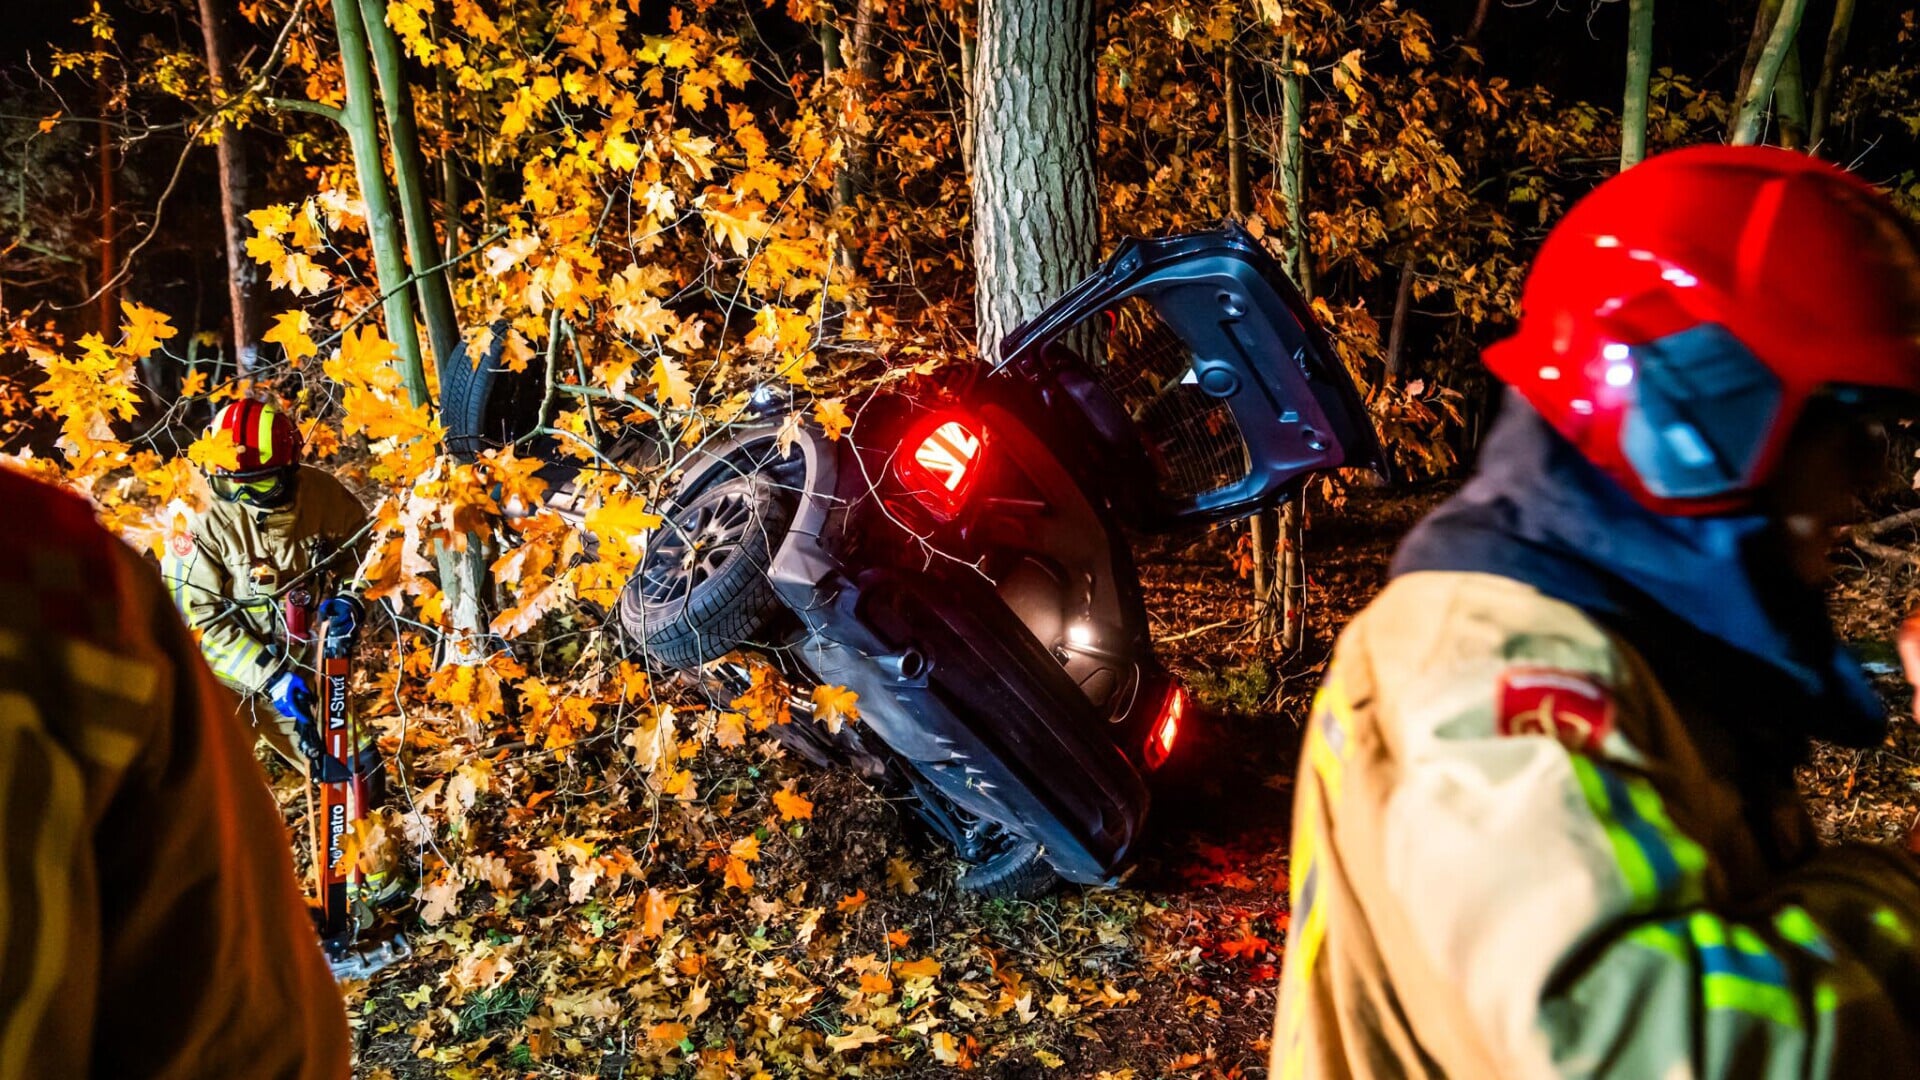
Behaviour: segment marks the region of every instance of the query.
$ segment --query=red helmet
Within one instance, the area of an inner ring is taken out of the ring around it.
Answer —
[[[298,463],[302,440],[295,422],[276,406],[251,399],[243,399],[227,404],[214,417],[209,434],[225,432],[238,448],[239,467],[233,469],[217,468],[213,471],[216,476],[244,479],[289,469]]]
[[[1892,205],[1864,181],[1808,155],[1769,147],[1699,147],[1659,155],[1606,182],[1574,206],[1546,239],[1527,278],[1517,332],[1485,350],[1486,364],[1591,461],[1657,513],[1695,515],[1742,509],[1773,474],[1788,436],[1809,401],[1818,395],[1886,391],[1920,396],[1920,243]]]

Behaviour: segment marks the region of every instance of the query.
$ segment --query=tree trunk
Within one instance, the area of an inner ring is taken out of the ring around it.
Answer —
[[[401,46],[385,20],[386,0],[358,0],[368,47],[381,88],[403,230],[413,273],[413,283],[437,365],[466,361],[447,279],[435,238],[426,190],[425,170],[413,108],[411,88],[405,76]],[[486,627],[484,583],[489,561],[483,536],[468,532],[462,551],[436,544],[436,558],[446,602],[444,610],[451,632],[444,644],[442,663],[467,667],[484,661]]]
[[[234,354],[240,376],[250,376],[255,364],[260,332],[259,265],[245,253],[247,197],[245,148],[237,128],[223,121],[218,125],[216,146],[227,280]],[[199,0],[199,9],[214,108],[222,108],[228,99],[231,70],[221,7],[215,0]]]
[[[978,343],[983,354],[992,356],[1002,338],[1097,265],[1099,216],[1094,192],[1093,0],[981,0],[974,88],[974,159],[972,202],[978,305]]]
[[[1644,159],[1646,151],[1647,119],[1654,17],[1654,0],[1630,0],[1626,90],[1622,119],[1621,170],[1627,169]]]
[[[445,141],[440,155],[442,232],[442,262],[451,262],[459,250],[460,214],[459,177],[452,133],[453,125],[453,89],[451,75],[447,67],[443,64],[435,66],[436,89],[441,127]]]
[[[817,40],[822,52],[822,72],[824,81],[832,86],[835,75],[843,72],[842,36],[831,11],[822,15],[817,32]],[[837,119],[835,125],[841,129],[843,149],[841,162],[834,179],[832,207],[837,210],[851,204],[855,193],[851,164],[852,148],[843,126]],[[844,76],[835,92],[843,96],[846,92]],[[844,115],[844,100],[839,111]]]
[[[333,0],[346,94],[342,118],[349,135],[356,176],[361,189],[375,259],[376,285],[381,291],[389,336],[396,349],[412,406],[429,403],[423,361],[407,283],[408,270],[400,235],[400,225],[390,196],[382,156],[375,102],[374,80],[361,13],[355,0]]]
[[[1826,44],[1823,60],[1810,107],[1809,126],[1809,144],[1816,153],[1822,148],[1830,113],[1832,91],[1850,30],[1856,0],[1836,0],[1836,5]]]
[[[1773,97],[1774,111],[1779,126],[1780,144],[1784,149],[1802,150],[1806,148],[1808,136],[1807,104],[1802,73],[1802,67],[1797,43],[1789,43],[1778,77]]]
[[[1240,58],[1230,42],[1223,65],[1223,93],[1225,100],[1228,171],[1228,191],[1229,213],[1236,219],[1244,222],[1252,214],[1252,188],[1247,149],[1248,136],[1241,90]]]
[[[1286,250],[1282,262],[1290,274],[1299,275],[1305,255],[1305,209],[1302,202],[1304,184],[1302,132],[1302,90],[1299,77],[1293,70],[1294,45],[1289,38],[1282,47],[1282,131],[1279,166],[1283,200],[1288,218]],[[1302,280],[1295,283],[1304,290],[1308,284]]]
[[[113,342],[118,323],[117,290],[113,284],[118,271],[116,237],[118,226],[116,219],[117,206],[114,181],[117,170],[111,126],[108,116],[108,94],[103,83],[100,93],[101,117],[98,123],[97,155],[99,160],[100,224],[98,251],[100,269],[99,288],[96,311],[100,336],[104,341]]]
[[[1295,275],[1303,297],[1310,297],[1312,284],[1308,270],[1304,192],[1303,102],[1300,78],[1293,70],[1294,45],[1289,38],[1282,47],[1283,124],[1279,169],[1288,218],[1288,236],[1285,264]],[[1281,620],[1279,646],[1284,651],[1297,650],[1304,636],[1304,569],[1300,559],[1300,543],[1303,525],[1299,507],[1305,490],[1282,506],[1278,517],[1279,585],[1281,593]]]
[[[377,72],[386,118],[401,218],[421,314],[426,324],[436,364],[444,364],[453,357],[461,340],[451,294],[435,237],[426,189],[425,174],[410,85],[404,73],[402,47],[385,20],[386,0],[358,0],[368,44]]]
[[[1754,145],[1759,141],[1778,74],[1792,45],[1804,10],[1805,0],[1778,0],[1778,14],[1754,65],[1751,77],[1743,89],[1732,127],[1731,142],[1735,145]]]
[[[1280,572],[1280,587],[1282,596],[1281,627],[1278,645],[1285,652],[1296,652],[1304,642],[1305,598],[1304,563],[1302,549],[1304,538],[1304,517],[1301,506],[1307,494],[1303,485],[1299,492],[1282,507],[1279,516]]]
[[[1747,47],[1731,99],[1736,106],[1751,80],[1756,65],[1781,8],[1782,0],[1756,0],[1755,13]]]
[[[1471,21],[1461,39],[1461,43],[1470,46],[1475,45],[1486,23],[1492,0],[1477,0],[1475,11]]]
[[[1406,323],[1411,304],[1414,275],[1414,260],[1410,255],[1401,265],[1394,307],[1391,319],[1384,363],[1384,371],[1388,381],[1398,380],[1402,374]]]
[[[1252,214],[1252,191],[1239,59],[1230,43],[1223,65],[1223,92],[1226,108],[1229,214],[1237,220],[1244,221]],[[1276,606],[1279,591],[1274,559],[1277,549],[1274,539],[1275,518],[1271,510],[1260,510],[1250,520],[1251,578],[1255,635],[1262,641],[1270,640],[1279,629]]]

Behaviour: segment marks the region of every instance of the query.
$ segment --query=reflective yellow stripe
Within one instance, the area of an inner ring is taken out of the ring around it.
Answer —
[[[278,411],[272,406],[263,405],[258,416],[256,438],[260,464],[264,466],[272,462],[273,448],[271,436],[272,420]]]
[[[153,665],[122,656],[82,641],[67,642],[65,650],[67,665],[76,682],[89,689],[141,705],[148,704],[159,689],[160,673]]]
[[[9,963],[29,965],[29,978],[18,999],[9,1003],[0,1034],[0,1080],[24,1077],[38,1028],[66,966],[68,947],[68,888],[71,854],[81,841],[83,800],[79,769],[69,758],[56,752],[45,735],[33,702],[20,693],[0,694],[0,730],[11,734],[15,752],[0,755],[0,792],[10,788],[20,746],[33,741],[44,747],[48,793],[37,822],[4,820],[5,806],[0,804],[0,834],[9,837],[9,855],[29,857],[37,911],[34,940],[3,942]],[[11,871],[23,868],[17,860],[7,874],[0,877],[0,927],[11,926],[13,898],[6,891],[15,881]]]

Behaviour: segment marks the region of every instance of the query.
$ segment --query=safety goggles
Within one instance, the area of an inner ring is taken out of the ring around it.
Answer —
[[[209,477],[209,483],[215,496],[226,502],[271,507],[285,503],[290,487],[290,478],[285,471],[277,471],[269,475],[247,478],[214,475]]]

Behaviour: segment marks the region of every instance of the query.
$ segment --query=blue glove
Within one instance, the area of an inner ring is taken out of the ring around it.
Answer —
[[[365,618],[365,607],[358,598],[350,594],[340,594],[328,599],[321,604],[317,612],[320,622],[325,625],[329,636],[353,637]]]
[[[317,698],[304,678],[297,673],[289,671],[283,673],[266,688],[266,695],[281,715],[311,729],[314,723],[313,708]]]

